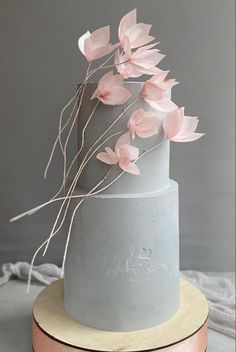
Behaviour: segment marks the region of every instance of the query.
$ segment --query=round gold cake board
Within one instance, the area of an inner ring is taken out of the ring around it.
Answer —
[[[71,319],[64,309],[63,296],[63,281],[59,280],[50,285],[41,292],[35,302],[33,309],[33,352],[67,352],[90,351],[116,352],[120,351],[127,352],[149,351],[168,352],[204,352],[207,348],[207,327],[208,305],[207,301],[200,291],[187,281],[181,279],[180,287],[181,295],[181,299],[180,308],[173,318],[161,325],[149,329],[127,332],[113,332],[94,329],[80,324]]]

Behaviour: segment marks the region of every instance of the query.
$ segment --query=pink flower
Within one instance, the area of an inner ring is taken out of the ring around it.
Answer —
[[[144,111],[143,109],[139,109],[132,114],[128,122],[128,127],[131,138],[134,140],[135,136],[136,135],[141,138],[147,138],[153,136],[159,132],[160,124],[161,126],[161,121],[156,112],[150,111]]]
[[[97,98],[105,104],[108,105],[119,105],[123,104],[130,98],[131,94],[125,87],[123,87],[124,80],[121,74],[116,74],[114,76],[112,71],[109,71],[111,72],[106,73],[100,80],[96,89],[91,98],[92,99]]]
[[[177,108],[176,104],[173,102],[168,98],[168,94],[171,90],[172,87],[178,83],[173,79],[166,79],[166,77],[169,72],[170,71],[161,71],[160,69],[160,72],[154,76],[148,81],[144,84],[142,92],[142,95],[146,102],[151,106],[161,111],[166,112],[174,110]]]
[[[157,43],[147,45],[140,48],[133,52],[131,50],[130,43],[126,37],[124,40],[124,54],[121,54],[119,50],[117,50],[115,58],[115,64],[118,72],[126,79],[130,77],[139,77],[144,74],[151,75],[157,74],[161,71],[155,66],[166,56],[158,52],[158,49],[152,49]]]
[[[204,135],[204,133],[196,133],[195,131],[198,125],[199,121],[197,117],[184,116],[184,109],[183,107],[170,112],[166,115],[163,120],[163,127],[166,138],[172,141],[177,142],[188,142],[193,141],[198,139]]]
[[[123,170],[127,172],[133,174],[137,175],[141,174],[139,168],[135,165],[133,161],[137,159],[139,155],[139,149],[133,146],[129,145],[130,140],[129,135],[130,134],[126,133],[120,137],[117,142],[115,146],[115,151],[113,151],[110,147],[106,147],[104,152],[102,152],[98,153],[97,158],[98,159],[103,162],[110,165],[117,165]]]
[[[116,48],[121,44],[118,44],[112,45],[109,43],[110,37],[110,28],[109,26],[105,26],[91,33],[88,31],[78,39],[78,45],[80,50],[84,55],[88,61],[89,62],[101,58],[110,53]]]
[[[142,23],[137,23],[137,18],[136,9],[134,9],[123,17],[120,22],[118,33],[119,39],[122,47],[124,47],[125,38],[127,38],[130,44],[131,49],[132,48],[136,48],[144,45],[154,40],[154,37],[150,36],[149,37],[150,28],[151,30],[151,25]]]

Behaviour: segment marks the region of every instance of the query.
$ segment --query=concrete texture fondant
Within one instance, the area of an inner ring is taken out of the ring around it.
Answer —
[[[142,175],[136,176],[126,173],[115,183],[101,193],[88,197],[76,213],[72,229],[65,269],[65,307],[70,316],[77,321],[94,328],[115,331],[128,331],[142,329],[158,325],[170,319],[179,308],[179,236],[178,213],[178,185],[169,179],[169,142],[166,141],[157,149],[137,162]],[[132,94],[132,98],[123,106],[113,107],[100,104],[87,128],[85,136],[86,141],[78,162],[80,166],[89,148],[131,102],[140,95],[142,83],[133,82],[125,84]],[[88,193],[107,173],[109,166],[96,159],[96,154],[109,145],[113,149],[118,136],[101,146],[85,167],[78,182],[76,193],[83,194]],[[97,85],[91,82],[86,88],[83,102],[79,117],[79,135],[81,139],[82,130],[96,102],[89,100]],[[132,113],[139,108],[146,110],[153,110],[140,98],[133,106],[126,111],[120,120],[99,143],[114,133],[127,130],[127,122]],[[136,138],[133,144],[138,146],[141,153],[160,142],[163,137],[163,130],[158,135],[145,139]],[[103,186],[109,183],[120,171],[118,166],[113,168]],[[79,199],[74,198],[71,203],[71,211],[78,204]],[[163,113],[157,112],[162,119]]]
[[[172,180],[170,186],[165,190],[148,193],[110,195],[104,194],[93,196],[87,199],[77,214],[74,222],[65,270],[65,308],[72,318],[84,324],[100,329],[116,331],[126,331],[146,328],[163,323],[176,313],[179,305],[179,243],[178,220],[178,185]],[[75,205],[79,202],[74,200]]]

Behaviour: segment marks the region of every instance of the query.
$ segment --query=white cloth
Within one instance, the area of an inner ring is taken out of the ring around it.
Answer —
[[[18,262],[14,264],[12,263],[7,263],[2,265],[2,274],[3,274],[0,278],[0,286],[6,283],[12,278],[16,277],[22,280],[27,280],[30,268],[30,264],[26,262]],[[57,266],[53,264],[44,264],[33,267],[32,276],[32,281],[40,282],[47,285],[60,278],[61,273],[61,269]]]
[[[223,277],[209,275],[194,271],[183,271],[181,275],[191,282],[201,290],[208,300],[209,304],[209,327],[226,335],[233,337],[235,337],[235,286],[231,280]],[[32,274],[32,280],[35,281],[40,282],[47,285],[61,277],[61,272],[60,268],[53,264],[43,264],[38,266],[34,266]],[[29,263],[23,262],[19,262],[14,264],[10,263],[4,264],[2,267],[3,276],[0,277],[0,286],[8,282],[13,276],[23,280],[27,279],[30,267]]]
[[[231,280],[227,278],[203,274],[203,273],[195,271],[183,271],[182,275],[191,282],[197,287],[201,290],[208,300],[209,304],[209,327],[214,330],[218,331],[228,336],[235,337],[235,286]]]

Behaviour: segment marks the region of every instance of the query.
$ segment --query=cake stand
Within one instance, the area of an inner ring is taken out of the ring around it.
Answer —
[[[90,327],[82,325],[71,319],[64,309],[63,296],[63,280],[59,280],[46,287],[39,295],[35,302],[33,309],[33,352],[67,352],[90,351],[110,352],[114,351],[133,352],[145,352],[149,351],[168,352],[204,352],[207,348],[207,328],[208,306],[207,300],[201,292],[186,280],[181,279],[180,286],[180,308],[176,314],[167,322],[158,326],[147,329],[128,332],[114,332],[94,329]]]

